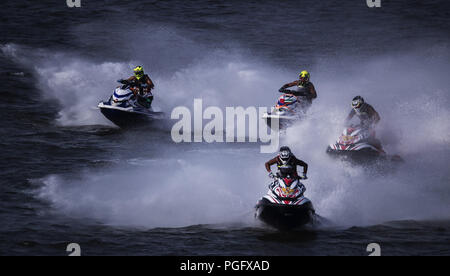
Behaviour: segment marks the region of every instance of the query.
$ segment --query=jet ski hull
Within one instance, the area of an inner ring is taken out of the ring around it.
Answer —
[[[116,125],[121,128],[130,128],[143,126],[148,125],[158,120],[162,119],[164,114],[161,112],[155,112],[143,109],[141,111],[137,110],[130,109],[117,107],[111,105],[107,103],[100,103],[98,106],[101,112],[105,117]]]
[[[358,125],[356,126],[351,126],[346,128],[336,142],[328,146],[326,151],[330,156],[339,158],[357,164],[369,164],[380,161],[384,161],[390,159],[383,150],[380,142],[375,137],[375,132],[371,129],[363,128]]]
[[[262,198],[256,206],[256,217],[265,223],[280,230],[288,230],[300,227],[313,222],[315,212],[311,202],[309,201],[301,205],[287,205],[272,203],[268,199]]]
[[[404,163],[404,160],[398,155],[389,155],[372,150],[349,151],[339,150],[335,150],[328,146],[327,150],[327,154],[332,157],[348,162],[353,165],[363,166],[364,167],[371,168],[371,170],[381,172],[387,172],[391,171],[396,168],[397,165]]]
[[[352,160],[356,162],[364,161],[368,161],[382,159],[385,155],[381,153],[382,152],[370,148],[366,148],[359,150],[337,150],[333,149],[329,146],[326,151],[330,156],[343,158]]]

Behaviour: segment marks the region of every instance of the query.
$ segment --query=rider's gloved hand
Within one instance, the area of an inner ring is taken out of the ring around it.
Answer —
[[[283,93],[287,90],[284,88],[280,88],[279,91],[281,93]]]
[[[304,180],[308,179],[307,175],[305,174],[307,173],[303,173],[303,177],[302,175],[301,179]]]
[[[273,179],[274,177],[275,179],[275,174],[274,176],[273,172],[270,172],[268,176]]]

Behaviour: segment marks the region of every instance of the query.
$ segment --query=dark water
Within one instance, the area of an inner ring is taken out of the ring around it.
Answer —
[[[449,107],[449,56],[450,10],[447,1],[383,1],[381,9],[369,9],[363,1],[105,1],[82,1],[82,8],[69,9],[62,1],[10,1],[1,5],[0,90],[1,145],[0,162],[0,255],[65,255],[67,243],[80,243],[84,255],[367,255],[366,246],[373,242],[380,243],[384,255],[450,255],[450,240]],[[312,148],[310,142],[324,131],[311,124],[300,125],[298,138],[287,138],[286,142],[302,153],[311,166],[309,192],[318,212],[334,222],[323,228],[281,233],[253,222],[252,205],[265,191],[267,181],[262,165],[271,155],[261,154],[255,144],[174,144],[168,130],[122,131],[111,126],[93,107],[108,96],[116,80],[130,74],[130,67],[141,63],[157,83],[155,104],[168,112],[176,105],[191,105],[194,96],[214,105],[270,105],[276,96],[273,91],[296,77],[297,71],[308,67],[319,92],[315,116],[325,116],[346,115],[349,98],[356,93],[364,93],[378,106],[386,120],[398,123],[389,137],[399,141],[384,140],[390,149],[400,151],[407,164],[393,175],[372,177],[360,170],[333,163],[322,156],[328,137]]]

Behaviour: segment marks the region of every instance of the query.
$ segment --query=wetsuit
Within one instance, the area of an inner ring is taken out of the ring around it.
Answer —
[[[274,158],[265,163],[266,170],[271,173],[271,166],[275,164],[277,164],[277,169],[278,167],[279,172],[285,175],[289,174],[291,176],[297,178],[299,177],[297,171],[297,166],[302,166],[304,174],[306,175],[308,170],[308,164],[303,161],[298,159],[294,156],[291,156],[291,158],[284,165],[279,156],[278,156]]]

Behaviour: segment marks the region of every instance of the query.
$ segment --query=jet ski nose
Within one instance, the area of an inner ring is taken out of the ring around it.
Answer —
[[[284,182],[286,185],[286,186],[290,187],[291,185],[294,181],[294,179],[290,178],[284,178]]]

